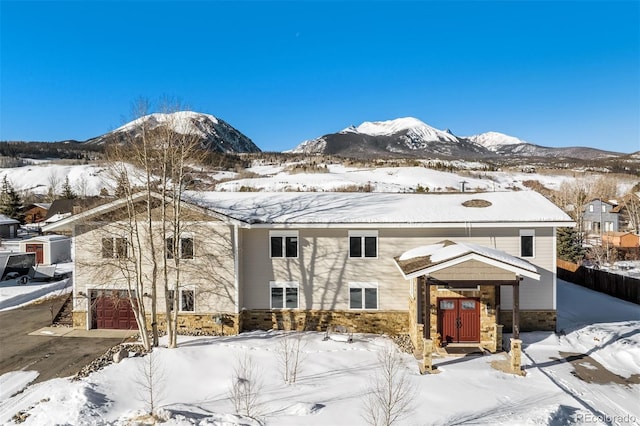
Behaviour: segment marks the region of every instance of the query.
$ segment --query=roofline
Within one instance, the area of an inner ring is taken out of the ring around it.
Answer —
[[[74,215],[72,215],[59,221],[46,225],[41,228],[43,232],[49,232],[70,226],[77,222],[96,215],[114,210],[130,201],[137,201],[149,195],[154,198],[161,200],[163,198],[160,193],[142,191],[132,195],[130,198],[125,197],[117,199],[109,203],[104,204]],[[181,200],[181,203],[191,209],[200,211],[210,216],[223,220],[227,220],[234,224],[242,224],[243,222],[224,214]],[[170,200],[170,197],[165,196],[165,199]]]
[[[544,222],[509,222],[498,221],[494,222],[422,222],[418,223],[400,222],[343,222],[305,223],[301,222],[281,223],[254,223],[246,222],[246,228],[257,229],[277,228],[281,229],[294,228],[298,229],[305,228],[508,228],[517,227],[521,228],[530,227],[543,228],[556,227],[575,227],[576,223],[573,221],[564,222],[560,221]]]
[[[439,263],[430,266],[408,274],[402,273],[406,280],[429,274],[444,269],[451,267],[470,260],[475,260],[512,272],[518,275],[531,278],[540,281],[540,274],[521,268],[517,266],[481,255],[474,252],[472,253],[467,253],[461,256]],[[403,272],[397,262],[395,262],[398,267]]]

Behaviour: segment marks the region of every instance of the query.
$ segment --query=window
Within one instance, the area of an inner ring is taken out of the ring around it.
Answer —
[[[534,245],[535,230],[520,230],[520,257],[534,257],[534,249],[535,243]]]
[[[128,258],[127,243],[127,238],[105,237],[102,240],[102,258]]]
[[[270,258],[298,258],[298,231],[272,231],[269,233],[270,239]]]
[[[593,213],[594,212],[594,208],[593,204],[590,204],[589,207],[589,212]]]
[[[365,283],[351,282],[349,285],[349,308],[358,310],[369,309],[373,310],[378,309],[378,283]]]
[[[349,258],[355,258],[362,257],[373,258],[377,258],[377,247],[378,231],[349,231]]]
[[[605,232],[610,232],[614,231],[613,226],[613,222],[611,221],[605,221]]]
[[[602,204],[601,207],[601,209],[602,213],[606,213],[606,204]]]
[[[195,312],[195,289],[187,287],[179,290],[180,298],[178,301],[178,310],[182,312]],[[173,306],[175,294],[175,290],[169,290],[166,296],[170,306],[170,310],[173,311]]]
[[[180,259],[194,259],[194,243],[193,238],[189,236],[190,237],[181,237],[179,243],[178,250],[180,255]],[[173,237],[169,237],[165,239],[166,245],[166,253],[167,259],[173,259],[174,257],[174,241]]]
[[[298,288],[299,286],[297,282],[270,282],[270,291],[271,309],[298,309],[299,305],[298,298]]]

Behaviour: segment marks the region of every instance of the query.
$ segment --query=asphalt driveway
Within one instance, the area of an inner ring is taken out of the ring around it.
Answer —
[[[71,376],[75,374],[83,367],[105,352],[110,348],[122,342],[124,338],[118,337],[63,337],[44,334],[30,335],[32,332],[51,325],[53,307],[53,312],[57,312],[66,297],[51,299],[47,302],[29,305],[22,308],[0,312],[0,375],[13,371],[38,371],[40,375],[35,382],[45,381],[54,378]]]

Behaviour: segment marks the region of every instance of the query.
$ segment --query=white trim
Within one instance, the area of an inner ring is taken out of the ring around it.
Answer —
[[[426,222],[422,223],[392,222],[380,222],[360,223],[354,222],[350,223],[346,222],[298,223],[288,223],[256,224],[244,225],[243,228],[252,229],[272,229],[276,230],[299,229],[352,229],[356,228],[369,229],[385,229],[412,228],[423,229],[444,228],[465,229],[471,226],[474,228],[539,228],[562,227],[576,227],[576,221],[524,222],[466,222]]]
[[[348,230],[348,259],[378,259],[379,249],[379,230]],[[375,256],[366,256],[365,245],[365,237],[376,237],[376,249]],[[361,256],[351,256],[351,251],[350,253],[351,245],[350,240],[352,237],[361,238]]]
[[[270,310],[284,310],[299,309],[300,303],[300,297],[299,282],[295,281],[269,281],[269,302]],[[278,288],[283,289],[283,306],[279,307],[273,307],[272,302],[272,298],[271,289]],[[286,308],[286,288],[294,288],[297,290],[296,299],[296,308]]]
[[[269,232],[269,257],[272,259],[297,259],[299,256],[300,246],[300,242],[299,231],[288,231],[274,230]],[[296,256],[286,256],[286,238],[296,237]],[[272,245],[272,238],[282,238],[282,256],[273,256]]]
[[[525,259],[530,259],[528,258],[534,259],[536,256],[536,252],[535,248],[536,244],[536,240],[535,229],[519,229],[519,257]],[[523,256],[522,251],[523,247],[522,246],[522,236],[527,237],[532,237],[532,252],[533,250],[532,256]]]
[[[553,267],[552,270],[552,309],[557,311],[557,268]],[[553,230],[552,255],[553,261],[553,265],[557,265],[557,230],[555,227]]]
[[[234,233],[234,242],[233,246],[234,250],[234,279],[235,311],[236,314],[240,313],[240,303],[239,299],[240,295],[240,279],[239,275],[240,267],[239,263],[240,261],[239,246],[240,248],[239,239],[239,234],[238,225],[233,225]]]
[[[196,311],[196,290],[194,285],[185,285],[179,287],[179,291],[178,298],[179,296],[178,305],[178,312],[181,313],[195,313]],[[184,291],[193,291],[193,310],[189,310],[187,311],[183,309],[182,298],[182,292]]]
[[[424,275],[428,275],[434,272],[451,267],[470,260],[476,260],[492,266],[512,272],[515,274],[531,278],[536,280],[540,280],[540,275],[537,273],[483,256],[479,255],[476,253],[468,253],[468,254],[416,271],[410,274],[404,275],[405,279],[409,279]]]
[[[379,287],[378,282],[348,282],[348,289],[349,293],[348,302],[348,309],[355,311],[372,311],[379,310]],[[365,308],[365,292],[363,291],[361,300],[362,304],[360,308],[351,308],[351,289],[372,289],[372,288],[376,290],[376,308]]]

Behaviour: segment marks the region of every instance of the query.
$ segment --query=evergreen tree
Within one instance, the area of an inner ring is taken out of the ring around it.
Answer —
[[[557,229],[557,254],[558,258],[568,261],[576,263],[580,262],[584,256],[585,252],[579,233],[575,228],[562,227]]]
[[[67,199],[75,199],[78,197],[77,196],[72,189],[70,185],[68,175],[65,179],[62,190],[62,198]]]
[[[22,223],[24,222],[24,218],[22,201],[20,195],[14,188],[5,175],[3,178],[2,184],[0,188],[0,213],[20,221]]]

